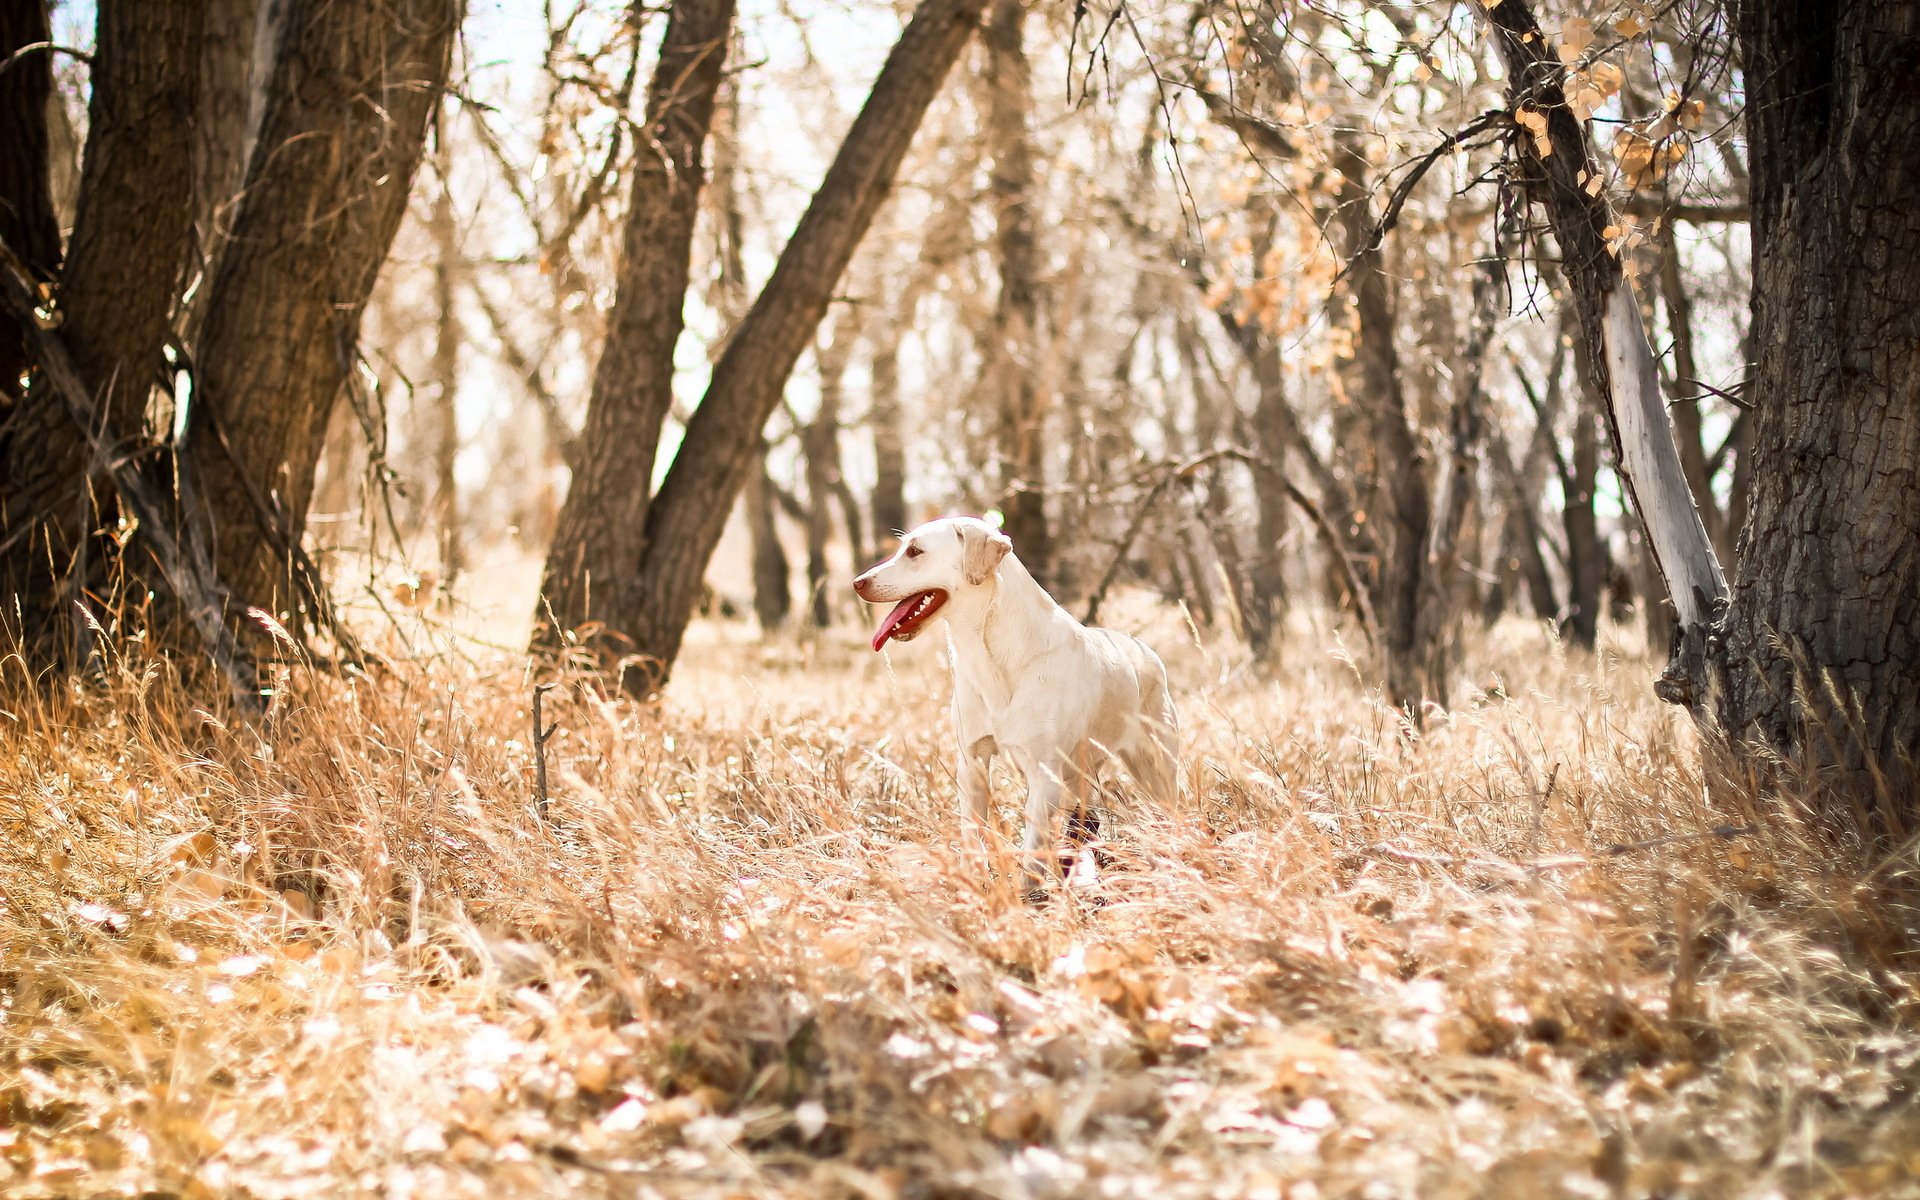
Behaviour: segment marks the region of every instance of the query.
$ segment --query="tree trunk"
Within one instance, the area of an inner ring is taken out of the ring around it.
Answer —
[[[227,243],[234,206],[245,178],[254,130],[248,121],[256,88],[256,36],[261,0],[202,0],[205,30],[196,48],[200,69],[198,110],[190,131],[193,141],[193,206],[198,280],[179,322],[185,344],[196,346],[218,257]]]
[[[1563,525],[1568,547],[1568,597],[1565,628],[1575,645],[1590,651],[1595,647],[1607,572],[1608,553],[1600,537],[1595,504],[1599,462],[1599,431],[1605,404],[1597,392],[1588,347],[1575,326],[1577,318],[1566,323],[1563,334],[1573,342],[1576,381],[1574,391],[1575,409],[1572,430],[1571,472],[1563,489]]]
[[[334,399],[354,368],[360,317],[404,212],[430,115],[441,99],[460,8],[458,0],[396,0],[372,8],[323,0],[289,0],[246,187],[215,276],[199,352],[199,375],[187,443],[203,503],[215,522],[215,565],[241,602],[294,620],[290,559],[303,533],[313,480]]]
[[[568,635],[594,622],[585,640],[606,668],[640,647],[635,637],[646,603],[643,568],[652,475],[660,433],[672,403],[673,350],[680,335],[700,191],[704,183],[704,154],[734,17],[735,0],[675,0],[668,17],[659,59],[648,91],[648,137],[638,144],[616,294],[584,424],[578,458],[543,573],[534,645],[550,651],[563,645]],[[716,502],[723,522],[732,493]]]
[[[51,93],[51,50],[40,50],[13,57],[24,46],[47,43],[50,38],[46,0],[0,0],[0,58],[9,64],[0,74],[0,240],[38,283],[49,284],[57,277],[62,252],[51,187],[47,111]],[[5,312],[0,312],[0,404],[8,415],[21,396],[19,380],[30,364],[22,331]],[[7,454],[5,443],[0,441],[0,462]],[[11,488],[7,479],[0,476],[0,488]]]
[[[1348,265],[1345,292],[1352,297],[1355,327],[1353,356],[1343,365],[1344,382],[1355,407],[1365,412],[1372,436],[1371,448],[1387,512],[1372,517],[1384,527],[1385,557],[1379,571],[1375,607],[1381,626],[1387,693],[1393,705],[1417,713],[1425,692],[1422,679],[1424,661],[1419,612],[1431,517],[1427,456],[1408,419],[1394,335],[1393,297],[1380,246],[1374,242],[1370,197],[1370,168],[1357,134],[1345,131],[1336,136],[1334,164],[1341,178],[1337,200],[1343,252]]]
[[[1658,373],[1637,302],[1607,239],[1614,217],[1606,198],[1588,193],[1585,182],[1602,171],[1591,154],[1584,128],[1566,104],[1561,84],[1565,68],[1523,0],[1502,0],[1486,13],[1509,73],[1509,97],[1515,108],[1545,114],[1549,152],[1544,158],[1531,138],[1517,137],[1523,184],[1531,198],[1546,205],[1588,354],[1589,373],[1601,397],[1622,483],[1648,535],[1648,545],[1674,603],[1683,644],[1676,645],[1670,676],[1686,675],[1682,662],[1700,662],[1714,609],[1726,593],[1726,583],[1687,484],[1660,391]]]
[[[1528,451],[1521,464],[1515,464],[1505,438],[1497,433],[1489,439],[1489,466],[1500,481],[1506,496],[1501,548],[1503,580],[1517,575],[1525,584],[1531,609],[1541,620],[1558,621],[1559,605],[1542,546],[1544,535],[1536,505],[1544,489],[1548,444],[1554,436],[1550,420],[1540,419],[1529,440]],[[1503,595],[1497,604],[1490,599],[1486,614],[1491,622],[1512,599]],[[1557,354],[1553,370],[1560,371],[1560,361]]]
[[[438,538],[442,582],[450,588],[465,566],[456,466],[459,448],[458,383],[463,330],[457,308],[458,278],[460,271],[459,233],[451,193],[451,157],[446,144],[446,127],[453,115],[450,108],[442,106],[435,135],[436,189],[429,223],[435,249],[434,267],[435,347],[432,368],[435,478],[433,515]]]
[[[1920,44],[1910,5],[1870,0],[1750,0],[1741,7],[1738,32],[1748,82],[1754,252],[1751,512],[1742,536],[1739,571],[1713,663],[1719,684],[1712,706],[1722,729],[1735,738],[1757,740],[1829,776],[1813,802],[1835,825],[1892,843],[1920,830],[1920,546],[1920,387],[1913,360],[1920,333]]]
[[[699,593],[702,574],[720,538],[732,502],[755,461],[760,432],[829,303],[833,289],[884,198],[926,110],[975,27],[984,0],[924,0],[888,60],[766,286],[717,363],[705,397],[689,423],[678,455],[648,513],[641,606],[630,631],[642,667],[626,675],[625,685],[644,694],[660,686],[676,655]]]
[[[905,493],[906,464],[904,416],[901,403],[899,373],[899,331],[887,330],[872,349],[870,421],[876,472],[870,504],[874,550],[884,550],[909,526]]]
[[[744,495],[751,538],[755,613],[763,635],[779,628],[791,612],[790,565],[778,536],[774,487],[768,473],[763,444],[756,469],[749,476]]]
[[[988,184],[995,218],[995,249],[1000,278],[986,372],[998,395],[999,451],[1003,475],[1004,530],[1031,574],[1045,587],[1054,583],[1053,540],[1045,503],[1047,453],[1045,407],[1034,368],[1039,356],[1039,284],[1034,209],[1034,165],[1027,124],[1032,104],[1030,71],[1023,43],[1025,0],[994,0],[984,32],[988,102],[984,134],[992,161]]]
[[[1461,607],[1459,602],[1462,550],[1470,513],[1479,496],[1478,471],[1482,459],[1485,431],[1483,378],[1506,277],[1502,237],[1496,236],[1484,268],[1473,286],[1472,324],[1461,360],[1449,422],[1450,442],[1446,473],[1442,476],[1421,579],[1421,594],[1416,615],[1417,641],[1425,656],[1422,665],[1424,695],[1445,704],[1449,678],[1458,654]]]
[[[812,420],[801,429],[807,496],[806,538],[809,615],[813,627],[823,629],[831,625],[828,551],[840,478],[839,429],[845,374],[849,367],[853,340],[857,335],[849,315],[836,321],[830,345],[815,348],[819,377],[819,405]]]
[[[145,430],[147,401],[163,364],[162,353],[190,242],[192,183],[190,136],[198,83],[194,50],[200,30],[197,8],[107,0],[100,5],[87,143],[75,224],[58,294],[63,336],[82,385],[92,393],[100,426],[129,441],[119,451],[136,450]],[[4,512],[11,532],[37,525],[32,537],[19,538],[3,566],[7,617],[25,623],[18,633],[30,645],[65,628],[62,598],[68,586],[86,586],[85,539],[95,527],[86,481],[98,470],[88,439],[50,388],[37,388],[18,405],[6,445]]]

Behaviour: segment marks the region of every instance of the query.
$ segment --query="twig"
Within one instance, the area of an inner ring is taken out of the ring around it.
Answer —
[[[1439,144],[1418,160],[1390,193],[1382,215],[1372,228],[1363,247],[1336,275],[1334,282],[1345,276],[1361,257],[1378,249],[1387,234],[1394,229],[1411,194],[1423,177],[1443,156],[1471,138],[1498,129],[1510,128],[1515,123],[1511,113],[1503,109],[1486,111],[1464,127],[1447,136]]]
[[[544,822],[547,818],[549,806],[548,777],[545,750],[546,744],[557,730],[558,721],[543,727],[542,708],[544,694],[556,686],[550,682],[535,686],[532,702],[532,729],[535,760],[535,786],[534,807],[537,817]]]
[[[49,41],[40,41],[21,46],[0,62],[0,73],[3,73],[29,54],[40,52],[59,53],[86,64],[91,67],[94,61],[93,55],[81,50]]]
[[[1679,397],[1668,402],[1669,407],[1685,403],[1698,403],[1705,400],[1708,395],[1719,397],[1742,411],[1752,410],[1752,402],[1740,398],[1737,393],[1743,390],[1747,386],[1744,382],[1729,390],[1716,387],[1701,380],[1689,378],[1676,381],[1681,384],[1689,385],[1703,389],[1702,394],[1689,397]]]

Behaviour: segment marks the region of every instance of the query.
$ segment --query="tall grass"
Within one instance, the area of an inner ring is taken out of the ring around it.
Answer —
[[[1143,609],[1121,615],[1169,652],[1184,724],[1185,797],[1166,812],[1110,794],[1099,879],[1027,906],[1006,869],[983,870],[957,855],[945,689],[931,641],[882,661],[841,640],[763,647],[722,635],[695,643],[663,703],[608,700],[577,679],[548,694],[550,810],[535,816],[527,666],[505,653],[437,653],[366,679],[293,671],[267,729],[232,726],[187,701],[161,664],[126,660],[90,686],[13,685],[0,764],[0,1192],[20,1196],[1262,1196],[1266,1197],[1912,1195],[1920,1158],[1913,916],[1890,891],[1798,832],[1790,807],[1710,787],[1692,729],[1649,696],[1650,665],[1630,649],[1586,657],[1516,624],[1472,646],[1456,707],[1411,730],[1328,644],[1302,630],[1266,672],[1194,644],[1177,621]]]

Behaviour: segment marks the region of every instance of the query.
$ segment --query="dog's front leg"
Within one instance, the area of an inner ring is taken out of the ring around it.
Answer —
[[[982,736],[969,744],[963,743],[959,750],[957,770],[959,789],[962,846],[965,853],[985,865],[987,853],[986,831],[991,815],[990,768],[996,749],[992,736]]]
[[[1021,857],[1024,892],[1031,901],[1044,898],[1044,885],[1054,832],[1054,822],[1065,786],[1065,774],[1069,766],[1066,756],[1058,752],[1034,757],[1022,764],[1027,782],[1027,795]]]

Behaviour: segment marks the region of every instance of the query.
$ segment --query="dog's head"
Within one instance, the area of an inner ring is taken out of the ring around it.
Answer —
[[[966,589],[986,586],[1011,548],[1011,541],[984,520],[968,517],[936,519],[907,533],[893,556],[862,574],[854,583],[855,592],[864,600],[876,603],[897,602],[871,639],[874,650],[879,651],[888,640],[910,641],[952,597]]]

